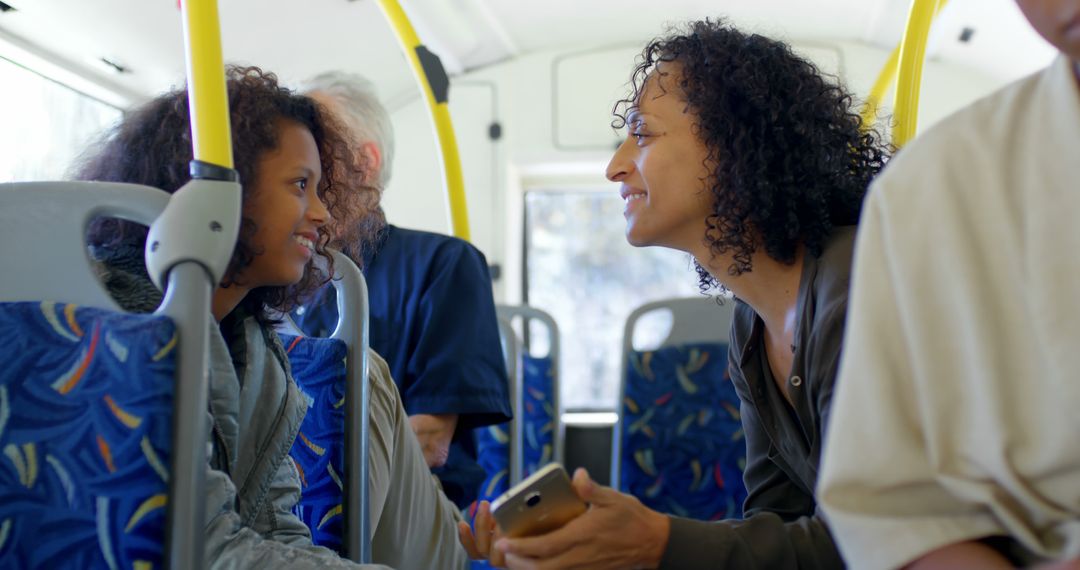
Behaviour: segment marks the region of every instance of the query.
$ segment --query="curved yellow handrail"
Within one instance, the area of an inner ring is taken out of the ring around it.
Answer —
[[[460,156],[445,94],[437,94],[432,84],[432,79],[421,58],[422,54],[430,54],[423,45],[397,0],[378,0],[379,5],[396,35],[405,52],[415,76],[422,87],[437,136],[440,148],[451,217],[452,234],[464,240],[470,240],[469,223]]]
[[[185,43],[186,65],[194,156],[196,160],[231,169],[233,165],[231,138],[217,0],[184,0],[181,4]]]
[[[864,130],[869,129],[876,121],[881,103],[896,78],[900,52],[899,44],[892,52],[889,58],[879,74],[873,85],[860,114],[862,118],[862,126]]]
[[[916,132],[919,107],[919,98],[926,45],[932,21],[944,0],[913,0],[908,19],[904,37],[899,48],[899,67],[894,105],[895,125],[893,131],[893,143],[896,148],[902,147],[915,136]]]
[[[876,121],[880,107],[886,95],[897,79],[897,73],[900,59],[901,45],[898,44],[879,73],[866,100],[861,113],[863,128],[868,130]],[[935,15],[944,7],[948,0],[940,0],[937,4]]]

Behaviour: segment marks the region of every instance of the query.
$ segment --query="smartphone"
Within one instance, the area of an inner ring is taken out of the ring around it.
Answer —
[[[503,534],[509,537],[520,537],[541,535],[561,527],[574,518],[585,512],[587,505],[577,495],[565,470],[558,463],[550,463],[536,472],[495,499],[491,507],[492,514]]]

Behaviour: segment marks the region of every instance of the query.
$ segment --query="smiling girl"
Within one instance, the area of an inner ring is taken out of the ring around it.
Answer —
[[[287,310],[322,282],[311,261],[317,255],[333,266],[326,248],[331,220],[374,203],[376,190],[352,183],[363,178],[362,166],[354,163],[341,127],[310,99],[280,88],[274,75],[249,68],[230,70],[227,85],[235,162],[242,186],[242,220],[240,234],[226,276],[212,294],[212,313],[219,326],[211,332],[209,423],[213,448],[207,473],[206,568],[354,568],[359,566],[311,543],[309,529],[291,512],[300,495],[300,477],[288,454],[308,406],[294,382],[283,347],[273,328],[271,310]],[[384,362],[372,352],[371,442],[373,553],[376,561],[406,568],[460,568],[467,562],[457,542],[453,507],[440,493],[432,480]],[[186,91],[175,91],[159,97],[127,115],[77,173],[80,179],[144,184],[172,192],[188,181],[192,148]],[[143,260],[147,228],[116,220],[101,220],[91,226],[90,245],[109,291],[124,309],[135,312],[152,312],[163,296],[149,279]]]

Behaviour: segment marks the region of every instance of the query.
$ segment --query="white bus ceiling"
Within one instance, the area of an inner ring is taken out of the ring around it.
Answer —
[[[542,3],[523,0],[406,0],[402,3],[423,41],[441,57],[451,76],[459,77],[496,62],[545,51],[616,45],[636,45],[661,32],[665,23],[709,16],[725,16],[737,24],[795,42],[860,42],[888,50],[900,40],[909,0],[675,0],[661,1],[619,0],[550,0]],[[173,85],[184,75],[180,23],[176,0],[4,0],[16,10],[0,14],[1,39],[32,44],[75,70],[113,85],[134,97],[148,97]],[[373,0],[230,0],[220,3],[225,59],[257,63],[286,77],[302,77],[328,67],[361,70],[383,88],[384,97],[391,101],[414,89],[390,29]],[[1010,0],[952,0],[935,23],[928,57],[1010,79],[1036,68],[1050,51],[1029,29]],[[130,73],[111,74],[101,57],[125,67]],[[968,43],[957,41],[965,27],[975,31]]]

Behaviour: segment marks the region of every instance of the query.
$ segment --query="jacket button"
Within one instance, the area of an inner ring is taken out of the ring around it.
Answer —
[[[792,376],[790,380],[791,385],[795,387],[797,387],[801,386],[802,382],[803,382],[800,376]]]

